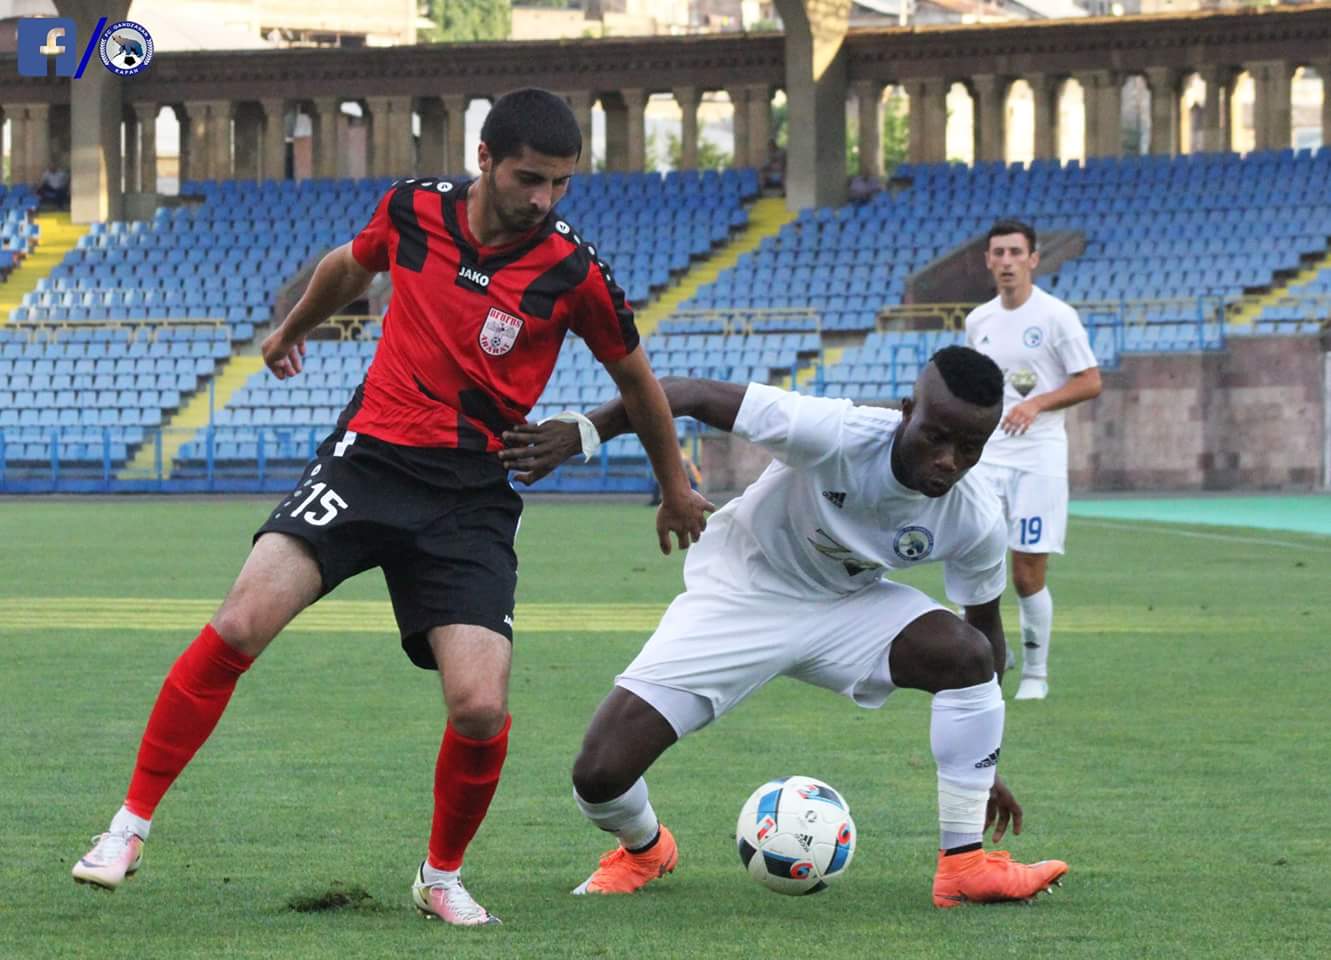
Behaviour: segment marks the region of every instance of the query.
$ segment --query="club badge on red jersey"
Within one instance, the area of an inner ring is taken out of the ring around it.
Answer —
[[[479,344],[486,353],[492,356],[501,356],[511,351],[523,324],[523,319],[495,308],[491,308],[479,335]]]

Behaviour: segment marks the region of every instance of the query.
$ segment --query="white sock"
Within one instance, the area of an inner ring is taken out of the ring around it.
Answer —
[[[422,869],[422,879],[426,884],[433,885],[440,883],[455,883],[459,880],[460,870],[444,870],[432,867],[427,858]]]
[[[989,792],[994,782],[1002,737],[1006,707],[995,675],[984,683],[965,688],[940,691],[933,699],[931,719],[931,746],[938,769],[940,847],[947,849],[981,841]]]
[[[1047,678],[1047,665],[1051,636],[1053,610],[1052,597],[1046,586],[1031,596],[1018,598],[1023,651],[1022,676]]]
[[[126,807],[122,806],[114,816],[109,828],[109,833],[128,831],[133,833],[145,841],[148,837],[151,826],[151,820],[146,820],[131,813]]]
[[[603,831],[614,833],[625,848],[632,850],[640,848],[650,843],[658,835],[659,821],[649,801],[645,780],[640,777],[624,794],[603,803],[591,803],[583,799],[574,788],[574,797],[584,815]]]

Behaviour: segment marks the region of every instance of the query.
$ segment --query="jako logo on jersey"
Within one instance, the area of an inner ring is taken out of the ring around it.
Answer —
[[[893,542],[894,553],[901,559],[908,562],[919,562],[925,560],[932,552],[934,544],[934,535],[926,528],[915,524],[901,529],[896,535]]]
[[[479,344],[486,353],[493,356],[500,356],[510,352],[523,325],[523,319],[506,313],[496,308],[491,308],[479,335]]]
[[[483,272],[461,264],[457,277],[457,285],[477,289],[483,291],[488,287],[491,281],[491,277]]]
[[[1033,326],[1027,328],[1023,333],[1023,342],[1026,347],[1034,349],[1040,346],[1043,340],[1043,331],[1037,326]]]

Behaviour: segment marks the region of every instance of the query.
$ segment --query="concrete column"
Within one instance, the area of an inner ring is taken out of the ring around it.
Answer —
[[[638,88],[622,89],[621,94],[626,110],[625,122],[626,126],[626,165],[624,169],[631,172],[643,172],[646,164],[645,152],[646,148],[645,109],[650,94],[644,89]]]
[[[128,193],[139,192],[138,179],[140,171],[140,124],[134,109],[131,107],[123,111],[122,119],[124,134],[124,153],[122,161],[122,170],[123,192]]]
[[[1208,66],[1201,68],[1198,72],[1206,87],[1206,97],[1202,107],[1202,120],[1199,143],[1193,149],[1198,152],[1219,152],[1227,149],[1226,137],[1227,125],[1222,122],[1225,91],[1228,81],[1229,69],[1218,66]]]
[[[213,100],[207,102],[208,118],[208,137],[211,171],[211,176],[218,180],[234,179],[233,155],[233,136],[232,123],[236,104],[228,100]]]
[[[28,123],[26,134],[27,145],[26,182],[36,186],[50,161],[49,108],[48,104],[29,104],[26,109]]]
[[[412,134],[412,98],[407,96],[371,97],[366,99],[371,117],[369,175],[397,177],[409,176],[414,172],[415,162]]]
[[[26,164],[27,124],[24,104],[6,104],[3,115],[10,122],[9,173],[7,183],[12,186],[26,181]]]
[[[69,99],[71,220],[79,224],[123,218],[121,126],[124,112],[122,92],[132,88],[133,79],[117,77],[93,61],[80,79],[69,79]],[[110,24],[126,18],[130,0],[59,0],[59,12],[75,21],[78,39],[83,43],[92,36],[99,18],[105,16]]]
[[[263,98],[259,102],[263,112],[262,144],[261,163],[259,179],[279,181],[286,178],[286,119],[287,101],[282,98]]]
[[[189,101],[183,105],[187,117],[189,148],[189,179],[203,180],[212,178],[212,153],[209,143],[209,135],[208,110],[205,102]]]
[[[593,171],[592,108],[595,97],[590,91],[577,91],[563,94],[575,117],[582,139],[582,151],[576,168],[579,172],[588,173]]]
[[[695,86],[674,87],[673,94],[681,110],[681,153],[680,168],[686,170],[698,169],[698,135],[697,112],[701,97],[701,91]]]
[[[137,179],[138,192],[145,194],[155,194],[157,190],[157,169],[156,124],[160,106],[155,102],[140,101],[132,105],[138,120],[139,134],[139,169]]]
[[[882,115],[881,97],[885,85],[881,81],[863,80],[855,83],[854,88],[857,104],[859,155],[858,172],[864,177],[881,177],[883,172],[881,119]]]
[[[338,143],[337,138],[337,119],[341,98],[329,96],[312,99],[315,115],[313,119],[313,160],[314,176],[320,178],[331,178],[336,176]]]
[[[421,175],[436,175],[445,169],[445,112],[443,102],[437,97],[422,97],[417,99],[417,110],[421,119],[421,129],[417,165]]]
[[[606,138],[605,169],[612,171],[622,171],[630,169],[629,148],[629,131],[630,121],[627,100],[618,92],[604,94],[601,99],[602,107],[605,113],[605,134]]]
[[[179,183],[183,184],[186,180],[191,179],[193,171],[192,155],[194,151],[193,134],[188,114],[183,104],[178,103],[169,105],[176,119],[179,130],[178,139],[178,165],[177,174]]]
[[[1323,95],[1321,114],[1321,147],[1331,147],[1331,60],[1324,60],[1314,64],[1322,83]]]
[[[466,95],[449,95],[442,98],[446,114],[446,145],[444,171],[447,176],[462,176],[466,175],[465,116],[469,100]]]
[[[771,138],[771,88],[766,84],[750,85],[748,93],[749,115],[749,134],[750,148],[746,166],[761,170],[766,164],[768,159],[768,145]]]
[[[1032,92],[1034,111],[1034,158],[1043,160],[1058,159],[1058,94],[1061,84],[1061,78],[1042,73],[1033,73],[1025,76]]]
[[[1120,79],[1114,71],[1103,69],[1076,74],[1083,88],[1085,116],[1085,157],[1118,156],[1122,153],[1121,112],[1122,101]]]
[[[847,180],[845,168],[846,108],[848,89],[847,53],[844,45],[852,0],[774,0],[784,26],[785,88],[788,100],[788,144],[785,183],[788,208],[795,210],[816,206],[836,206],[846,202]]]
[[[368,143],[367,172],[370,177],[396,176],[391,157],[392,147],[393,125],[388,97],[366,97],[365,101],[368,115]]]
[[[1145,71],[1151,99],[1151,128],[1149,150],[1151,154],[1172,156],[1178,153],[1180,136],[1179,83],[1179,72],[1173,67],[1148,67]]]
[[[744,85],[725,88],[732,104],[733,153],[731,167],[740,168],[748,166],[748,158],[751,153],[751,143],[749,125],[749,85]]]
[[[234,174],[237,179],[256,180],[262,179],[262,151],[265,120],[262,110],[256,102],[240,102],[235,105],[234,118]]]
[[[1287,62],[1282,60],[1253,62],[1247,66],[1253,78],[1255,91],[1254,114],[1256,149],[1261,150],[1285,149],[1291,146],[1292,140],[1291,100],[1292,70]]]
[[[991,74],[976,74],[972,79],[975,96],[975,157],[978,162],[1003,162],[1006,156],[1005,117],[1007,82],[1005,78]]]
[[[936,78],[909,81],[905,84],[910,104],[909,124],[910,128],[909,158],[911,163],[931,163],[946,161],[946,93],[949,85],[945,80]]]

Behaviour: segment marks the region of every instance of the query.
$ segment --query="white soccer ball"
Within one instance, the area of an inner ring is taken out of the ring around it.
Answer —
[[[821,892],[831,882],[843,875],[853,856],[856,835],[848,804],[839,792],[826,783],[810,777],[792,776],[769,781],[755,790],[744,804],[738,820],[736,840],[740,859],[752,879],[773,891],[790,896]]]

